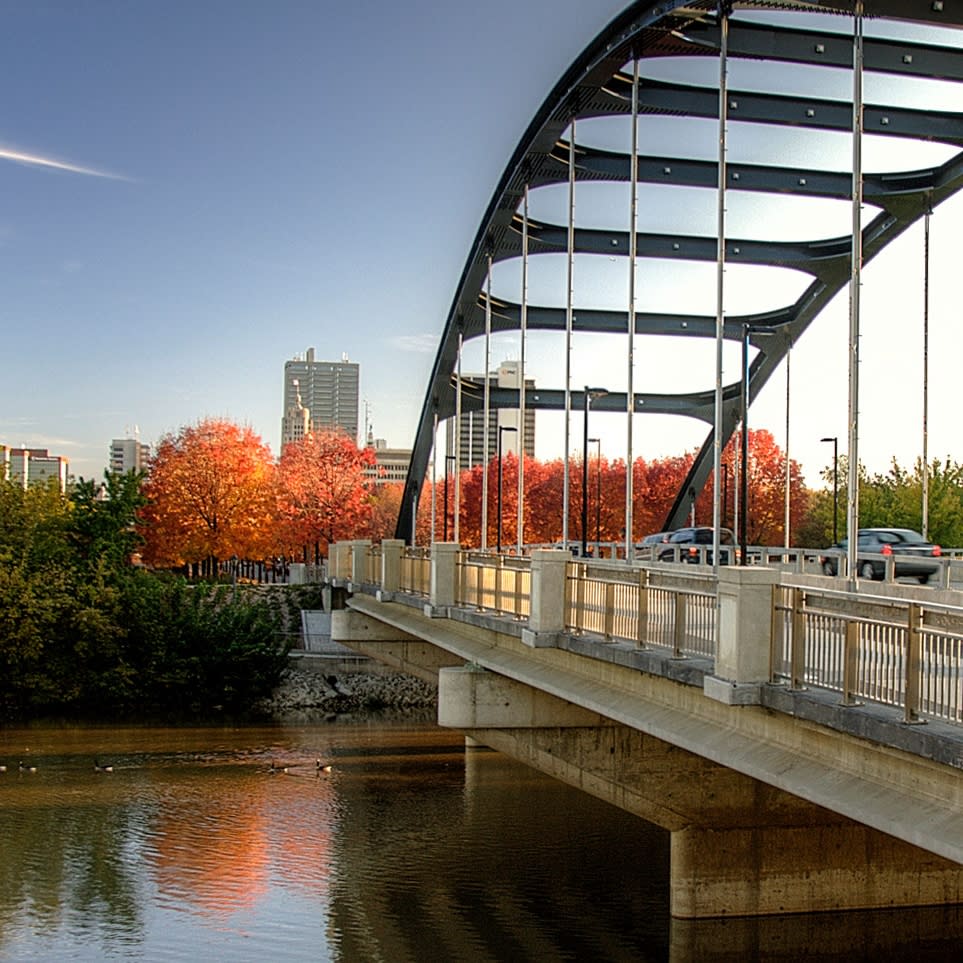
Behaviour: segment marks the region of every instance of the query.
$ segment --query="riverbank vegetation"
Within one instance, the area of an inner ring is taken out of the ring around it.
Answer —
[[[0,713],[6,719],[58,715],[97,717],[185,718],[221,712],[240,713],[275,686],[286,663],[287,643],[285,628],[298,604],[284,587],[268,592],[245,587],[188,583],[178,576],[154,573],[132,563],[141,542],[135,523],[145,502],[139,475],[107,475],[105,488],[83,480],[64,496],[56,487],[32,486],[26,490],[10,482],[0,482],[0,703]]]

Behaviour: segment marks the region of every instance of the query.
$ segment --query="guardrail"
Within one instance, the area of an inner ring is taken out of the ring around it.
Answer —
[[[715,580],[711,575],[677,570],[670,579],[644,567],[578,561],[567,564],[566,581],[566,628],[577,633],[592,632],[610,641],[626,641],[640,646],[649,645],[670,648],[675,657],[691,656],[714,657],[716,635],[716,607]]]
[[[860,579],[860,591],[847,590],[845,581],[811,576],[810,556],[795,549],[795,556],[770,567],[784,570],[772,589],[770,638],[754,640],[769,647],[770,680],[793,688],[816,687],[839,693],[843,705],[854,705],[863,700],[900,709],[907,723],[931,719],[963,725],[963,605],[948,604],[945,595],[928,602],[926,589],[903,587],[900,598],[871,594],[872,584]],[[558,630],[597,636],[607,641],[667,650],[674,658],[699,657],[714,661],[719,630],[718,575],[708,566],[643,562],[630,565],[618,560],[567,559],[557,570]],[[531,557],[456,550],[446,553],[450,601],[437,603],[496,613],[524,621],[533,618],[533,570]],[[398,587],[402,592],[430,599],[435,605],[432,566],[443,561],[426,548],[399,547]],[[353,557],[363,546],[366,553],[363,569],[371,583],[380,585],[383,553],[374,547],[342,543],[331,557],[339,572],[358,571],[362,561]]]
[[[430,593],[431,577],[431,551],[427,548],[421,548],[407,547],[402,553],[400,564],[400,585],[401,591],[416,595],[427,597]]]
[[[961,607],[873,597],[836,590],[814,590],[781,585],[774,588],[771,661],[773,681],[782,681],[797,689],[811,685],[840,692],[843,705],[858,705],[862,699],[902,709],[905,723],[919,722],[924,716],[958,724],[963,723],[963,611]]]
[[[531,598],[531,560],[527,557],[495,555],[488,553],[466,551],[459,554],[456,564],[457,576],[456,600],[457,604],[472,608],[492,611],[522,619],[529,617]]]

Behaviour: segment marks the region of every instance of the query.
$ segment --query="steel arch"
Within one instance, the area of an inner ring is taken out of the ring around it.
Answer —
[[[447,317],[422,408],[396,530],[397,537],[411,540],[413,515],[433,445],[434,422],[454,415],[454,371],[460,334],[466,341],[485,333],[485,281],[488,262],[520,257],[519,205],[525,189],[566,183],[569,146],[563,137],[572,119],[630,115],[632,78],[622,70],[630,59],[717,57],[720,43],[718,4],[709,0],[638,0],[612,21],[587,47],[550,92],[512,154],[478,228]],[[862,248],[865,263],[919,219],[963,187],[963,113],[908,108],[886,103],[863,103],[864,131],[886,136],[939,142],[954,150],[948,161],[925,169],[868,174],[863,177],[863,201],[879,211],[863,229]],[[812,276],[802,295],[773,311],[725,318],[724,338],[739,342],[744,326],[769,329],[766,337],[748,336],[757,353],[750,367],[749,398],[753,400],[808,325],[850,280],[852,236],[796,242],[725,238],[726,263],[793,267]],[[852,66],[851,36],[828,30],[734,19],[728,24],[728,59],[745,58],[793,65]],[[804,131],[850,131],[852,102],[729,89],[730,122],[792,126]],[[927,78],[963,85],[963,48],[919,41],[864,39],[863,70],[898,77]],[[729,163],[726,190],[840,199],[851,198],[852,173],[767,164]],[[718,119],[718,89],[642,79],[639,86],[639,114]],[[639,147],[638,183],[716,189],[718,163]],[[864,17],[935,27],[963,28],[963,0],[862,0]],[[638,259],[653,257],[715,262],[717,237],[643,233],[637,234]],[[635,412],[684,414],[714,424],[714,392],[710,390],[673,395],[635,392]],[[667,334],[706,338],[715,336],[715,316],[638,312],[635,327],[637,335]],[[577,143],[576,180],[628,182],[630,155],[590,148]],[[854,16],[855,0],[749,0],[728,6],[741,10]],[[688,491],[700,491],[711,474],[714,433],[711,427],[664,525],[668,530],[684,523]],[[628,231],[575,229],[575,253],[627,254]],[[627,333],[628,312],[579,307],[572,330]],[[530,254],[565,251],[567,225],[529,224]],[[730,439],[740,416],[740,383],[723,386],[722,441]],[[528,305],[528,330],[564,330],[565,309]],[[492,298],[491,331],[518,329],[521,305]],[[564,390],[539,387],[526,404],[535,409],[563,409]],[[626,411],[627,396],[616,392],[596,401],[592,410]],[[492,390],[491,408],[518,407],[518,390]],[[462,398],[466,410],[481,407],[480,399]],[[581,406],[581,393],[571,392],[570,407]]]

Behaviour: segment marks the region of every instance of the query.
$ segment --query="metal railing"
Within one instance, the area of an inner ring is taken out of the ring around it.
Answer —
[[[912,597],[896,598],[873,595],[847,590],[838,580],[802,578],[796,586],[790,574],[772,589],[770,652],[771,680],[795,688],[816,687],[839,693],[842,705],[855,705],[865,701],[900,709],[906,723],[932,719],[963,725],[963,606],[926,601],[926,589],[906,589]],[[668,650],[673,657],[715,658],[718,628],[717,578],[708,566],[632,564],[614,560],[573,559],[565,565],[564,625],[567,632],[596,635],[607,641]],[[530,558],[464,550],[455,559],[455,605],[527,620],[531,612],[532,575]],[[401,553],[400,591],[424,597],[431,597],[431,549],[408,547]],[[367,574],[373,584],[381,582],[381,551],[367,548]],[[786,566],[795,571],[797,559],[784,559]],[[350,552],[341,557],[350,569]]]
[[[382,579],[382,550],[380,544],[367,546],[365,561],[365,581],[370,584],[380,584]]]
[[[456,564],[457,581],[456,596],[457,604],[476,609],[491,611],[521,619],[529,617],[531,597],[531,559],[523,556],[501,556],[487,553],[466,551],[459,554]]]
[[[400,564],[400,585],[401,591],[416,595],[428,597],[430,593],[431,577],[431,553],[429,548],[406,547],[402,553]]]
[[[781,585],[774,588],[772,630],[772,678],[799,689],[811,685],[839,692],[843,705],[857,705],[862,700],[900,708],[906,723],[919,722],[924,716],[957,724],[963,723],[963,611],[959,607],[871,597],[834,590],[813,590]]]
[[[610,641],[625,641],[640,646],[658,646],[671,649],[674,657],[695,656],[713,658],[715,653],[716,627],[716,604],[715,581],[711,575],[678,571],[669,576],[641,567],[579,561],[567,564],[566,587],[566,628],[578,633],[595,633]]]

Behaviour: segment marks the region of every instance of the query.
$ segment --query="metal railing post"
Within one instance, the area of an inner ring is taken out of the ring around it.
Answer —
[[[918,714],[920,699],[920,671],[922,632],[922,607],[917,603],[910,603],[908,608],[905,665],[904,711],[904,723],[916,724],[926,721],[919,718]]]
[[[636,641],[640,648],[644,646],[647,640],[647,629],[649,600],[648,569],[640,569],[638,580],[637,617]]]
[[[790,689],[805,689],[805,647],[806,625],[804,608],[805,602],[805,591],[795,587],[792,591],[792,633],[790,655]]]

